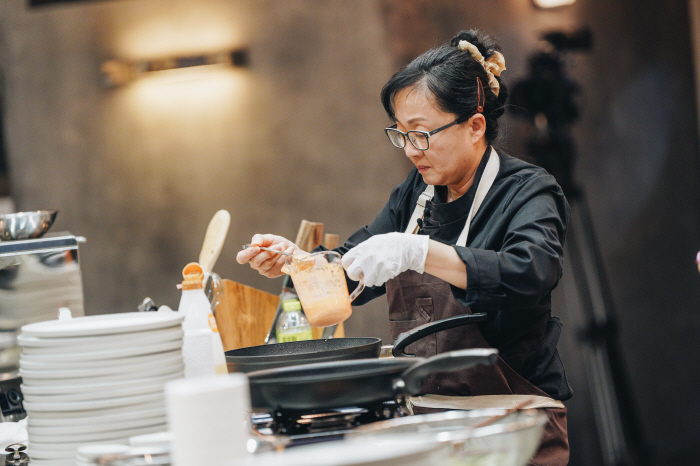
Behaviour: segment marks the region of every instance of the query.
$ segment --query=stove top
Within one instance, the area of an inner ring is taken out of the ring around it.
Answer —
[[[409,414],[403,401],[388,401],[379,403],[373,405],[299,412],[295,411],[279,411],[272,413],[260,413],[251,415],[251,422],[253,430],[262,435],[274,435],[287,437],[290,441],[288,447],[334,440],[342,439],[346,433],[359,426],[379,421],[403,416]]]

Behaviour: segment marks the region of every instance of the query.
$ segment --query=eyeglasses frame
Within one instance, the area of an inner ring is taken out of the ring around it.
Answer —
[[[430,136],[434,135],[450,127],[468,120],[472,115],[459,118],[448,124],[429,132],[418,130],[412,130],[405,132],[398,130],[395,126],[387,128],[385,128],[385,132],[390,141],[396,147],[402,149],[406,146],[406,138],[416,150],[424,151],[430,149]],[[409,136],[409,133],[419,133],[426,136],[428,147],[424,149],[418,148],[413,142]],[[394,143],[389,134],[390,131],[401,134],[403,137],[404,143],[402,147],[397,146]]]
[[[430,148],[430,136],[438,133],[452,126],[466,121],[474,115],[479,113],[483,113],[485,102],[485,95],[482,83],[479,77],[476,77],[477,83],[477,103],[476,112],[468,116],[457,119],[453,122],[429,132],[418,130],[412,130],[405,132],[398,130],[395,125],[384,130],[391,143],[396,147],[402,149],[406,147],[406,138],[416,150],[425,151]],[[428,145],[427,149],[421,149],[416,146],[408,135],[410,132],[425,134]],[[394,143],[389,134],[390,131],[402,134],[404,143],[401,147],[397,146]]]

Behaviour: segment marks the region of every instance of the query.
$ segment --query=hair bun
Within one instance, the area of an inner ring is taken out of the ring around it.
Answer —
[[[501,49],[496,40],[480,31],[476,29],[472,29],[468,30],[463,30],[456,34],[456,36],[450,41],[450,45],[454,47],[458,47],[460,41],[465,40],[476,46],[485,58],[489,58],[493,53],[495,51],[501,52]]]

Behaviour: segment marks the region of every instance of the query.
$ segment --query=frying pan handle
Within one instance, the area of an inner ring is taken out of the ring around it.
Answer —
[[[431,357],[410,367],[401,375],[401,379],[397,388],[402,394],[412,396],[421,392],[428,376],[434,373],[443,372],[450,372],[465,369],[479,365],[494,365],[498,359],[498,350],[491,348],[476,348],[470,349],[458,350],[444,353]],[[403,382],[403,387],[399,386],[401,381]]]
[[[484,321],[488,320],[488,313],[477,313],[475,314],[467,314],[451,317],[437,321],[424,324],[404,333],[400,334],[395,341],[392,354],[396,357],[416,356],[411,354],[406,354],[404,351],[407,346],[425,337],[444,330]]]

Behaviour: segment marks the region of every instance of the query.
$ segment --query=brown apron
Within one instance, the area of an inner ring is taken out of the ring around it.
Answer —
[[[449,283],[430,275],[408,271],[385,283],[389,307],[389,327],[394,340],[401,333],[426,323],[461,314],[471,313],[470,309],[460,304],[453,296]],[[545,392],[529,382],[517,373],[500,356],[497,364],[490,367],[481,366],[457,372],[433,374],[426,382],[424,393],[453,396],[508,395],[512,394],[548,396]],[[470,348],[490,348],[476,324],[472,324],[439,332],[417,341],[406,348],[406,353],[427,357],[448,351]],[[566,416],[566,408],[546,408],[549,419],[539,449],[529,464],[537,466],[560,466],[568,464],[569,450]],[[433,409],[414,407],[415,414],[438,411]]]
[[[394,340],[401,334],[422,324],[472,312],[469,308],[462,305],[454,298],[449,283],[430,275],[408,271],[385,283],[389,307],[389,327]],[[449,396],[516,395],[535,395],[549,397],[546,393],[518,374],[500,356],[496,365],[488,367],[481,366],[457,372],[434,374],[427,379],[424,393]],[[478,325],[473,324],[439,332],[413,343],[406,348],[407,353],[425,357],[453,350],[473,348],[491,348],[480,332]],[[530,464],[537,466],[560,466],[568,464],[569,452],[566,417],[566,408],[546,408],[548,419],[540,446]],[[464,228],[455,244],[466,247],[471,222],[499,173],[500,160],[496,151],[491,147],[484,156],[488,157],[484,170],[478,183]],[[418,219],[423,216],[426,202],[434,197],[434,186],[428,186],[420,196],[405,232],[412,233],[417,231]],[[530,335],[525,343],[538,344],[540,339],[535,335]],[[431,412],[429,408],[414,407],[414,413]]]

